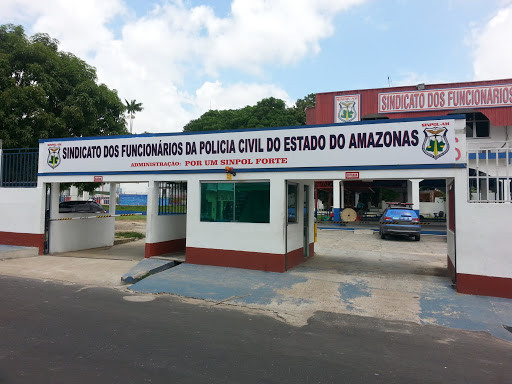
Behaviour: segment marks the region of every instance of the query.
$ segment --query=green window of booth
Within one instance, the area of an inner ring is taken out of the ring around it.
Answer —
[[[224,222],[269,223],[270,211],[270,182],[214,183],[206,182],[201,184],[201,221]]]

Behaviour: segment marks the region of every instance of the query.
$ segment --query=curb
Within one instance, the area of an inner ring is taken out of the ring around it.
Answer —
[[[152,275],[163,271],[173,267],[181,263],[174,261],[170,261],[158,259],[144,259],[135,266],[127,273],[121,277],[121,281],[126,284],[133,284],[147,277]]]

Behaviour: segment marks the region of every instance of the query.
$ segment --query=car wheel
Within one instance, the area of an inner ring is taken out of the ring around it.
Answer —
[[[420,241],[420,235],[419,234],[414,236],[415,240],[416,241]]]
[[[385,239],[386,238],[386,234],[384,234],[381,230],[380,235],[381,239]]]

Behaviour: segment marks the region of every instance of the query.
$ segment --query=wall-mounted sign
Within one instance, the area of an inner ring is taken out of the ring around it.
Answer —
[[[335,96],[335,123],[346,123],[351,122],[360,121],[360,95],[359,94],[355,95],[343,95]]]
[[[501,107],[512,106],[512,84],[506,85],[498,85],[458,88],[453,88],[383,93],[379,93],[378,98],[378,109],[379,113],[411,112],[416,111],[471,108]]]
[[[437,118],[394,122],[390,119],[368,124],[348,124],[341,130],[339,125],[228,131],[209,133],[185,133],[150,135],[112,136],[41,141],[39,155],[39,176],[62,175],[95,175],[159,173],[225,172],[225,167],[233,167],[234,172],[249,170],[295,170],[340,169],[345,168],[349,171],[359,166],[369,167],[420,165],[425,168],[442,164],[465,163],[465,152],[460,158],[456,147],[460,146],[462,152],[465,145],[465,136],[462,132],[456,145],[455,129],[462,131],[465,121],[461,119],[445,118]],[[48,153],[58,153],[59,161],[48,161]]]
[[[94,176],[94,182],[103,182],[103,176]]]
[[[359,179],[359,172],[345,172],[345,179]]]

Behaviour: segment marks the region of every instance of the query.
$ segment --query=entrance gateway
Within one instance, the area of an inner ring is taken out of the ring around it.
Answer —
[[[413,193],[419,194],[419,179],[444,179],[463,196],[466,190],[465,116],[438,117],[280,128],[197,133],[152,134],[47,140],[40,141],[38,182],[41,189],[51,183],[52,195],[50,207],[49,253],[112,245],[114,233],[114,219],[92,220],[60,220],[74,215],[58,213],[59,183],[90,182],[100,175],[113,191],[116,183],[149,182],[145,257],[149,257],[180,250],[186,251],[186,263],[192,263],[283,272],[303,262],[314,254],[314,201],[311,197],[315,180],[343,180],[358,171],[360,179],[401,179],[412,180]],[[161,210],[162,200],[169,204],[161,186],[186,182],[186,215],[172,209]],[[459,211],[452,207],[448,211],[448,228],[453,228],[453,234],[448,236],[448,264],[456,277],[455,260],[463,256],[455,253],[455,222],[463,222],[465,218],[457,216]],[[116,205],[110,202],[110,214],[114,213]]]
[[[47,244],[49,253],[54,253],[113,245],[115,201],[110,199],[109,214],[96,219],[85,218],[79,213],[58,213],[60,183],[103,181],[114,191],[117,183],[148,182],[148,209],[145,257],[185,250],[187,263],[205,264],[283,272],[314,256],[313,195],[315,180],[338,180],[335,186],[342,191],[341,182],[357,174],[360,180],[407,180],[413,197],[418,194],[420,180],[446,180],[448,195],[446,203],[448,253],[447,264],[460,292],[512,297],[512,266],[507,239],[512,235],[508,219],[511,208],[510,146],[501,144],[492,149],[474,151],[469,146],[467,114],[463,115],[363,122],[354,122],[285,128],[242,130],[223,132],[187,133],[40,140],[37,188],[0,188],[0,204],[5,214],[0,221],[0,243],[36,247],[43,253]],[[482,135],[476,119],[473,132]],[[318,109],[315,118],[323,115]],[[317,99],[317,109],[323,105]]]

